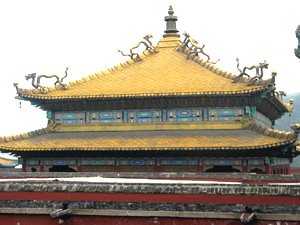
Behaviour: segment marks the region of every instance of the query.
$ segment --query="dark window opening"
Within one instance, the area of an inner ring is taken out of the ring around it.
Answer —
[[[263,174],[265,173],[262,169],[256,168],[253,169],[248,172],[250,173]]]
[[[207,170],[204,172],[241,172],[240,170],[236,169],[231,166],[214,166],[214,167]]]
[[[77,172],[76,170],[67,166],[52,166],[52,168],[49,168],[49,172]]]

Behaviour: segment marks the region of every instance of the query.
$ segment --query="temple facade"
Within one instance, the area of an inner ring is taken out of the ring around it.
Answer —
[[[99,72],[66,84],[62,81],[67,75],[67,69],[64,77],[58,78],[54,86],[45,88],[41,83],[47,77],[29,73],[25,78],[32,81],[33,89],[24,89],[15,84],[18,100],[28,101],[47,112],[48,127],[19,135],[0,137],[0,152],[9,152],[19,157],[25,171],[50,172],[70,171],[85,172],[247,172],[274,174],[289,174],[290,162],[297,154],[298,136],[299,126],[292,126],[296,132],[282,132],[274,130],[272,126],[283,114],[292,112],[293,101],[284,104],[281,92],[277,92],[275,82],[276,72],[272,72],[269,79],[265,79],[262,72],[269,66],[266,62],[241,69],[237,60],[239,73],[235,75],[218,68],[216,62],[211,61],[209,54],[205,53],[204,46],[200,45],[185,31],[181,37],[176,27],[177,18],[171,6],[165,19],[167,25],[162,39],[154,46],[151,41],[151,35],[146,36],[125,54],[120,51],[128,60],[107,70]],[[256,75],[251,77],[248,73],[252,69],[256,71]],[[140,54],[136,53],[139,48],[145,50]]]

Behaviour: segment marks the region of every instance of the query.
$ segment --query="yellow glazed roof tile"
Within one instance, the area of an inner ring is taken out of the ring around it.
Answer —
[[[130,65],[116,67],[112,69],[88,76],[88,79],[83,78],[74,82],[70,82],[67,90],[57,87],[56,89],[50,88],[46,94],[31,90],[18,88],[18,91],[21,96],[33,98],[46,99],[77,98],[84,98],[88,97],[99,98],[106,98],[153,96],[183,96],[188,95],[217,94],[244,94],[261,91],[262,89],[266,89],[266,86],[247,85],[246,83],[232,83],[232,79],[227,78],[233,75],[224,72],[208,63],[198,59],[187,59],[184,52],[177,51],[177,47],[171,47],[161,48],[157,47],[158,53],[148,51],[145,57],[141,61],[131,60]]]
[[[4,150],[15,151],[50,151],[55,150],[59,151],[70,150],[94,150],[98,151],[113,150],[236,150],[261,149],[280,146],[294,143],[297,139],[284,139],[263,135],[251,130],[170,130],[166,131],[135,131],[93,132],[79,132],[57,133],[50,133],[15,141],[0,141],[0,148]]]

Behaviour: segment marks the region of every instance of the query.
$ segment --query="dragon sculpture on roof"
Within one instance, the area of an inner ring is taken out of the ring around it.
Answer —
[[[195,56],[199,56],[199,54],[202,54],[207,57],[207,62],[211,63],[212,64],[216,64],[219,60],[219,59],[214,62],[210,62],[210,56],[206,53],[204,51],[205,44],[204,43],[202,47],[198,45],[198,43],[195,39],[191,38],[189,34],[186,32],[185,32],[182,34],[186,37],[185,38],[183,42],[179,48],[185,48],[189,49],[189,52],[187,54],[187,59],[189,59],[193,53]],[[190,47],[189,45],[190,43]]]
[[[45,74],[39,75],[37,77],[36,73],[32,73],[27,75],[25,75],[26,80],[28,80],[32,79],[32,86],[36,89],[40,89],[43,94],[47,93],[46,88],[46,87],[41,85],[40,82],[41,82],[41,78],[51,78],[55,77],[56,79],[54,85],[60,85],[64,88],[62,89],[67,89],[66,85],[62,83],[64,82],[63,81],[67,76],[68,75],[67,72],[69,68],[67,67],[65,71],[65,76],[64,76],[61,78],[59,78],[59,76],[54,74],[52,75],[43,75]],[[35,82],[36,80],[36,84]]]
[[[270,65],[265,61],[262,63],[257,64],[259,65],[245,66],[242,71],[239,67],[239,58],[236,59],[237,63],[237,68],[240,72],[240,74],[234,78],[232,82],[235,83],[239,81],[244,75],[250,78],[249,85],[253,84],[256,80],[258,80],[262,79],[263,75],[263,69],[268,69],[268,65]],[[250,70],[255,69],[256,73],[257,74],[253,77],[251,79],[250,76],[250,75],[246,73],[246,70]]]
[[[137,43],[136,45],[131,48],[130,49],[130,54],[125,54],[120,50],[117,51],[119,52],[124,56],[128,56],[132,59],[133,59],[135,55],[137,57],[135,58],[139,61],[141,61],[142,60],[139,55],[138,53],[134,53],[133,50],[138,48],[141,44],[145,45],[146,49],[144,50],[152,49],[156,52],[158,52],[156,48],[152,45],[152,43],[149,39],[153,37],[151,34],[146,35],[143,39],[147,40],[145,41],[143,40]]]

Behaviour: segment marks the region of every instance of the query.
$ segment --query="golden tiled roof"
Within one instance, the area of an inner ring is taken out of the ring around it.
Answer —
[[[169,43],[167,38],[161,40],[156,48],[158,50],[157,54],[154,50],[148,50],[141,54],[141,62],[135,59],[127,61],[105,71],[100,72],[67,84],[68,90],[63,90],[61,86],[51,87],[46,89],[47,93],[43,94],[39,89],[26,89],[18,88],[19,95],[25,97],[39,99],[66,99],[89,98],[109,98],[132,97],[163,96],[184,96],[207,95],[232,95],[241,94],[243,95],[267,89],[268,81],[260,81],[250,86],[243,82],[233,83],[231,79],[234,75],[221,70],[211,64],[196,57],[189,59],[184,51],[178,51],[178,47],[181,43],[179,39]]]
[[[51,133],[37,134],[21,138],[3,138],[0,142],[0,149],[11,151],[58,151],[73,150],[96,151],[117,150],[115,151],[132,150],[243,150],[262,149],[276,147],[290,144],[296,142],[297,138],[292,132],[284,134],[279,132],[268,131],[269,129],[261,129],[252,125],[251,129],[215,130],[167,130],[162,131],[158,130],[146,131],[114,131],[92,132],[81,132]]]

